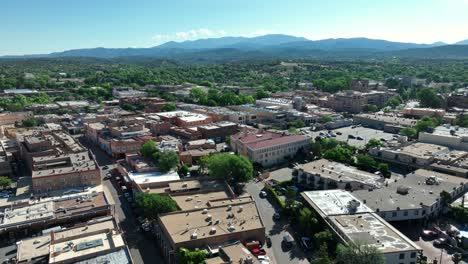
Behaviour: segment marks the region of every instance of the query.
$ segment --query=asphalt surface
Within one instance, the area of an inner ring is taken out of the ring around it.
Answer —
[[[270,249],[274,254],[275,262],[279,264],[288,263],[309,263],[303,251],[296,245],[290,250],[284,250],[281,245],[283,237],[286,233],[285,227],[288,223],[286,219],[277,220],[273,220],[273,214],[281,211],[276,206],[271,204],[268,199],[260,198],[259,194],[265,183],[261,182],[252,182],[247,185],[247,190],[252,196],[256,202],[259,212],[265,226],[267,235],[271,238],[272,246]]]
[[[157,245],[150,235],[146,235],[141,229],[136,217],[133,213],[131,207],[118,186],[113,179],[111,180],[103,180],[102,184],[107,197],[115,205],[114,214],[115,219],[118,221],[122,230],[133,260],[135,264],[146,263],[164,263],[162,255],[160,253]],[[96,157],[96,159],[101,168],[105,166],[109,166],[109,169],[102,171],[102,178],[115,166],[114,160],[96,146],[93,145],[81,140],[84,145],[92,150]]]

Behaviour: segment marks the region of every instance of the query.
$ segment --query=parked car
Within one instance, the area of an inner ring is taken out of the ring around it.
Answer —
[[[359,136],[357,136],[356,139],[359,140],[363,140],[363,138]]]
[[[310,238],[308,237],[301,237],[301,244],[304,248],[304,249],[308,251],[309,250],[312,248],[312,242]]]
[[[105,165],[107,166],[103,166],[102,169],[105,170],[109,169],[109,166]]]
[[[353,135],[348,135],[348,138],[351,139],[355,139],[355,136]]]
[[[336,134],[338,135],[342,135],[342,132],[337,131]]]
[[[257,248],[253,248],[251,251],[253,255],[258,256],[262,255],[266,255],[266,251],[263,249]]]
[[[274,213],[273,215],[273,219],[275,220],[279,220],[281,217],[282,216],[278,213]]]
[[[268,256],[264,255],[260,255],[256,258],[261,262],[259,263],[269,263],[270,260]]]
[[[449,245],[449,243],[447,238],[439,238],[433,241],[433,245],[436,247],[443,247]]]
[[[286,248],[291,248],[294,244],[294,239],[288,232],[283,236],[282,243]]]
[[[438,232],[437,232],[433,230],[423,230],[422,235],[427,238],[434,238],[438,237]]]
[[[267,193],[265,191],[261,191],[259,195],[261,198],[266,198],[267,197]]]
[[[268,236],[267,235],[265,241],[268,248],[270,248],[272,246],[272,242],[270,237]]]

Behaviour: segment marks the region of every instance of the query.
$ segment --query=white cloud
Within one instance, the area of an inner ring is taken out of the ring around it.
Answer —
[[[213,38],[222,37],[227,35],[227,32],[223,30],[213,30],[205,28],[201,28],[199,29],[195,29],[187,31],[172,33],[174,34],[157,34],[152,37],[153,42],[158,43],[156,44],[163,43],[169,41],[179,41],[192,40],[204,38]]]

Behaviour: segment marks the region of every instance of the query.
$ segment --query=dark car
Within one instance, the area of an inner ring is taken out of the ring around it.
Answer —
[[[437,232],[433,230],[423,230],[422,233],[423,236],[427,238],[434,238],[438,237],[438,232]]]
[[[105,170],[109,169],[109,166],[105,165],[107,166],[103,166],[102,169]]]
[[[269,249],[272,245],[272,242],[270,237],[268,236],[266,236],[266,244]]]

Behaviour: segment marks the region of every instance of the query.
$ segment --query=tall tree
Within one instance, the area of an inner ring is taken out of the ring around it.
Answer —
[[[210,176],[226,179],[228,182],[233,183],[247,182],[253,178],[253,166],[251,162],[245,157],[227,153],[221,153],[212,156],[205,160],[206,164],[205,165],[209,172]]]
[[[347,246],[341,245],[343,244],[338,245],[337,250],[336,264],[385,264],[385,258],[382,252],[375,247],[368,245],[364,245],[358,242],[356,243],[351,243]]]
[[[136,203],[137,207],[141,210],[146,217],[153,220],[157,218],[159,214],[172,212],[178,210],[177,204],[171,197],[166,195],[160,194],[149,193],[141,192],[142,193],[137,193],[136,198]]]

